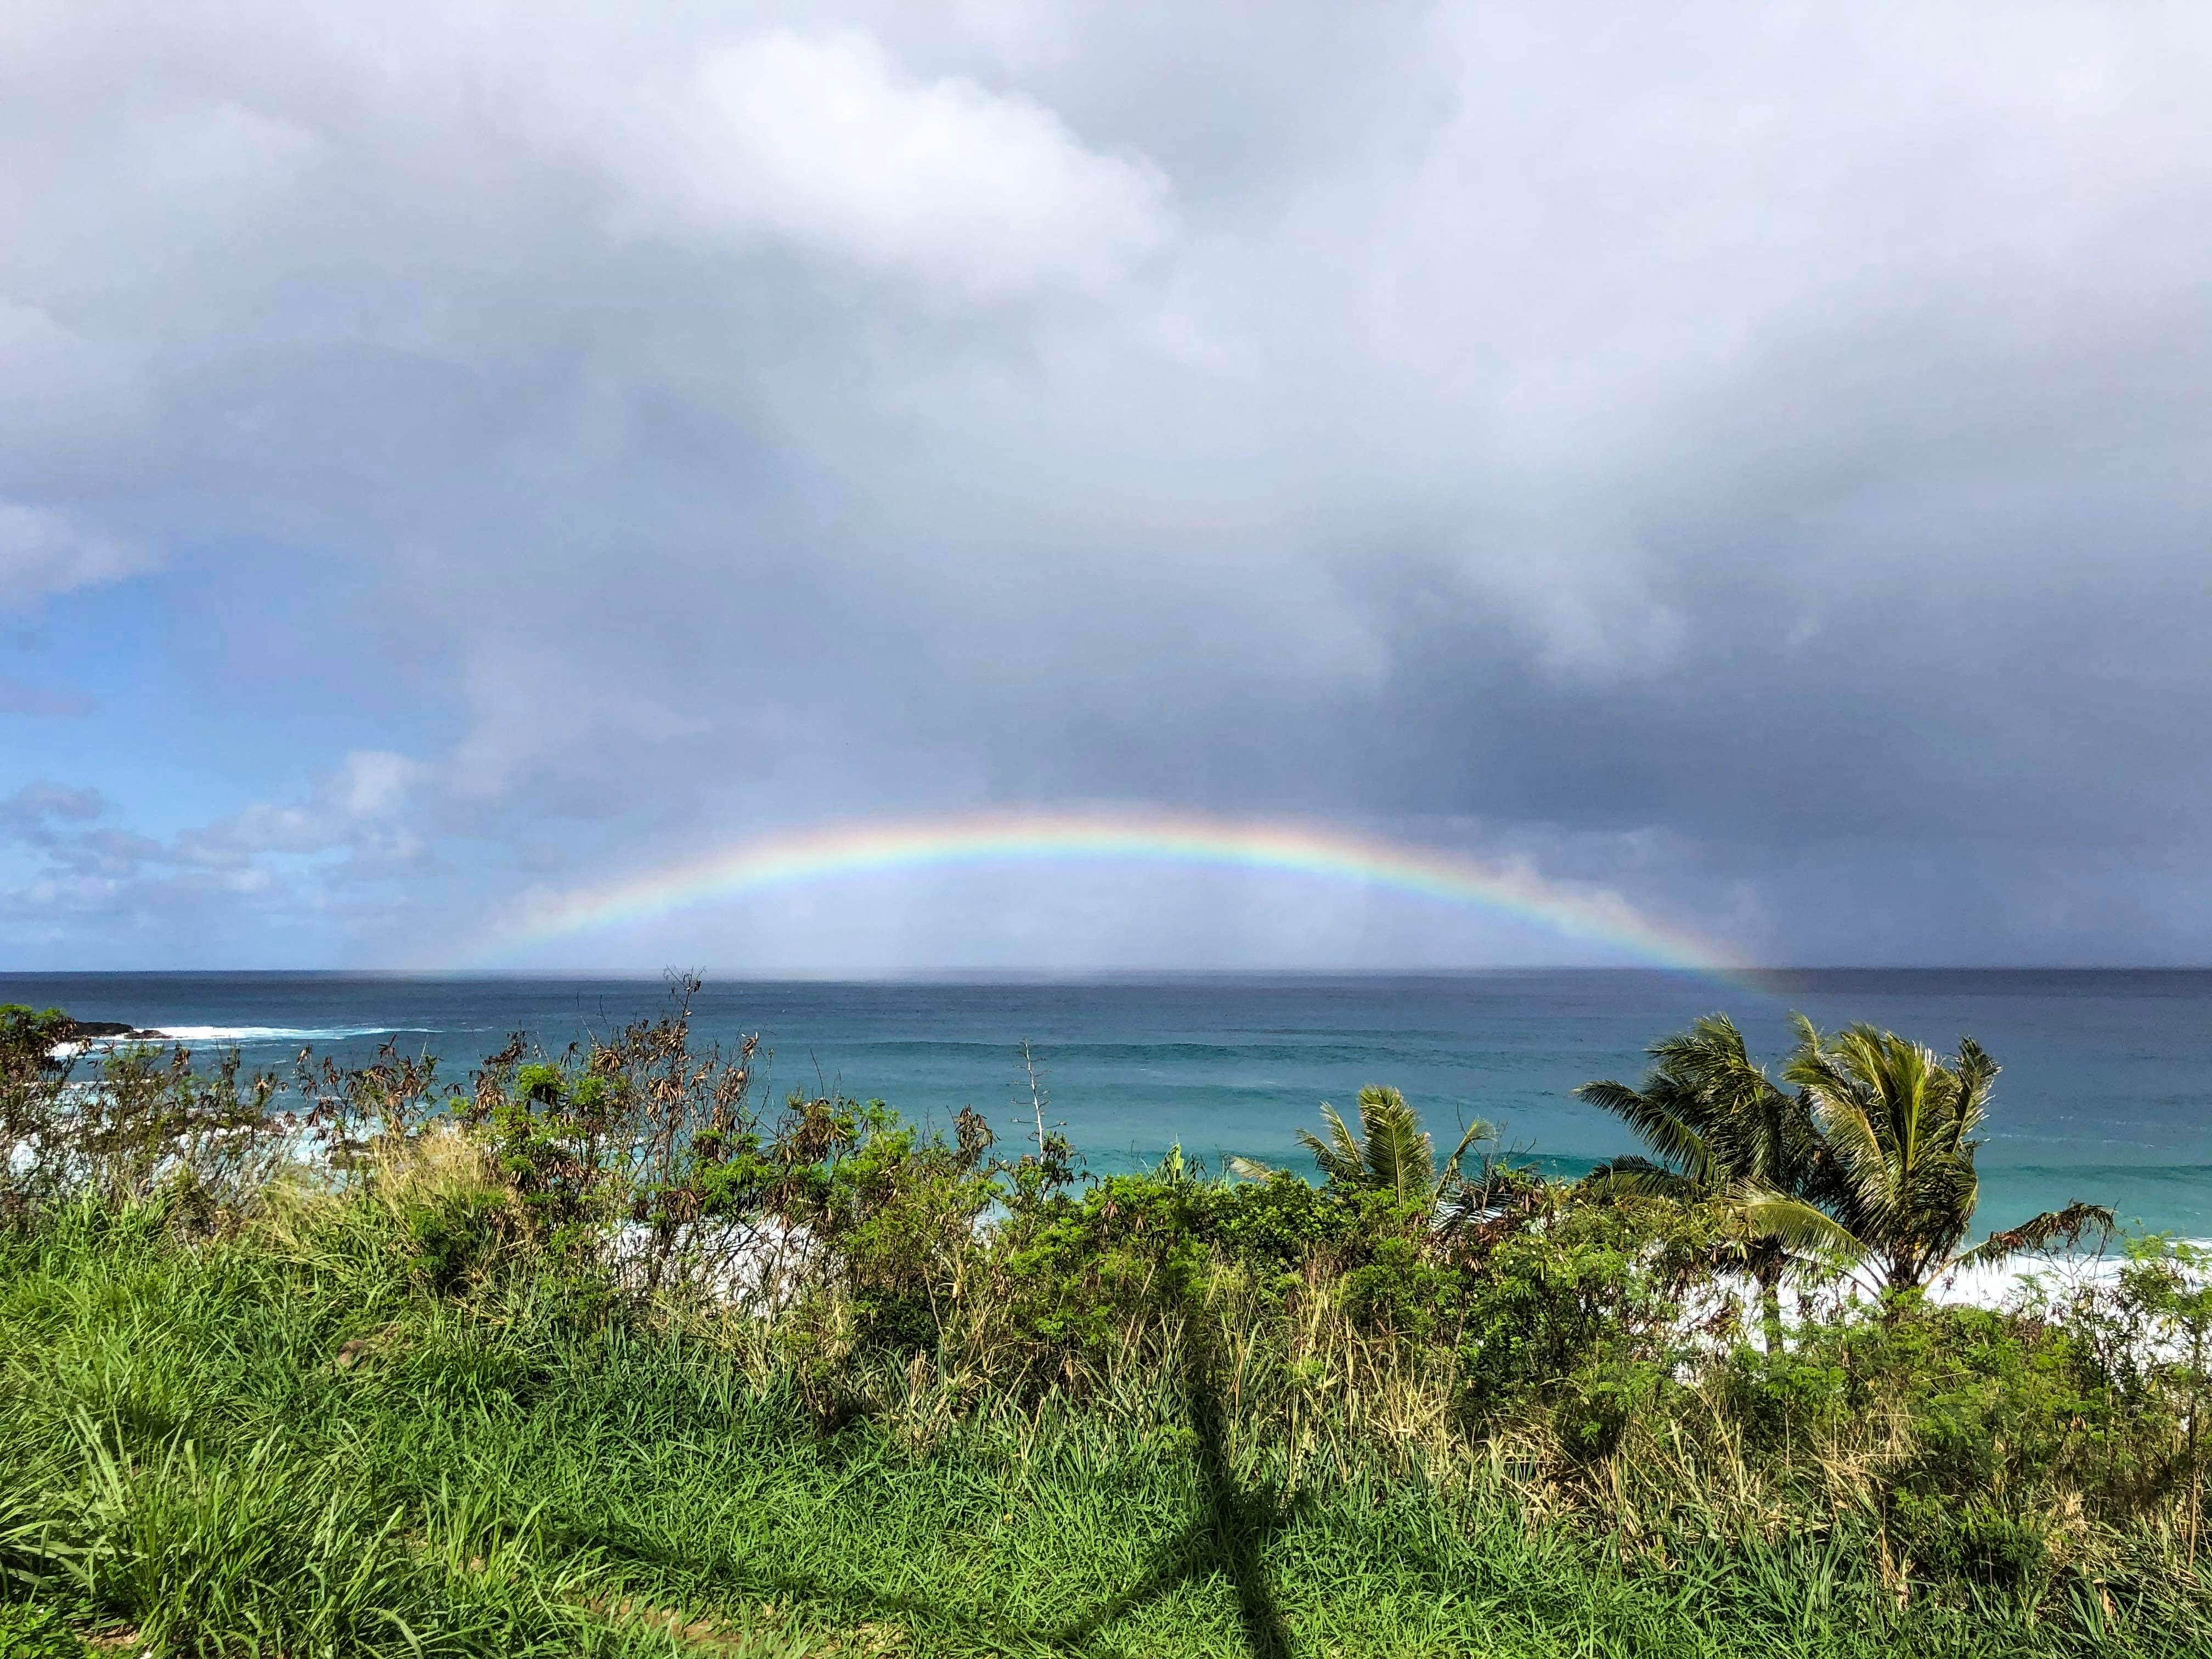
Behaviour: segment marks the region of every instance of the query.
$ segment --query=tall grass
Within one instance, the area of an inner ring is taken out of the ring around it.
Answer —
[[[994,1401],[949,1419],[939,1409],[945,1380],[920,1364],[873,1378],[888,1408],[823,1434],[793,1377],[760,1348],[673,1328],[575,1330],[525,1281],[466,1308],[428,1300],[359,1251],[382,1221],[343,1212],[195,1249],[179,1247],[147,1216],[78,1210],[9,1252],[0,1318],[0,1465],[9,1492],[5,1569],[86,1629],[126,1627],[160,1651],[313,1654],[736,1652],[1589,1654],[2173,1653],[2201,1651],[2202,1598],[2150,1539],[2133,1572],[2070,1577],[2054,1598],[1978,1588],[1901,1599],[1873,1567],[1874,1541],[1848,1521],[1819,1537],[1729,1533],[1724,1511],[1662,1518],[1621,1485],[1621,1529],[1608,1534],[1543,1519],[1505,1467],[1432,1480],[1382,1456],[1342,1451],[1325,1468],[1237,1420],[1233,1391],[1200,1376],[1159,1379],[1082,1402]]]

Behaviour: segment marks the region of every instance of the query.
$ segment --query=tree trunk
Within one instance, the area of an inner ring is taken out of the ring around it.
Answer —
[[[1784,1338],[1778,1286],[1780,1273],[1779,1264],[1761,1263],[1756,1273],[1758,1283],[1765,1351],[1771,1357],[1782,1352]]]
[[[1917,1256],[1898,1255],[1890,1258],[1886,1276],[1884,1322],[1893,1322],[1901,1310],[1901,1304],[1898,1299],[1899,1293],[1919,1288],[1923,1277],[1923,1264]]]

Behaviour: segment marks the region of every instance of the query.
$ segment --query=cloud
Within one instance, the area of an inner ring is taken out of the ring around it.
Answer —
[[[1142,158],[1101,155],[1086,149],[1054,112],[1021,94],[993,93],[966,76],[922,79],[903,71],[870,33],[849,27],[813,36],[780,27],[705,52],[668,96],[643,99],[632,118],[604,130],[628,142],[606,152],[609,164],[630,188],[615,222],[626,228],[650,227],[657,216],[709,235],[775,236],[870,270],[908,276],[968,300],[992,301],[1060,284],[1096,294],[1110,289],[1170,234],[1165,178]]]
[[[422,781],[426,768],[410,757],[387,751],[357,751],[344,757],[334,788],[349,816],[357,821],[389,816],[403,807],[410,793]]]
[[[17,502],[0,501],[0,606],[22,610],[49,596],[121,579],[148,568],[152,561],[79,527],[63,514]]]
[[[51,782],[24,785],[6,798],[0,798],[0,830],[17,836],[43,834],[52,821],[81,822],[97,817],[106,809],[106,804],[97,789],[68,787]]]
[[[264,854],[313,854],[346,848],[381,875],[388,866],[422,857],[425,844],[407,826],[404,814],[410,796],[428,777],[428,769],[416,760],[390,751],[354,751],[317,778],[305,798],[282,803],[258,802],[179,838],[179,855],[188,861],[214,867],[245,867]]]
[[[1967,4],[1860,11],[1447,5],[1131,9],[1050,6],[467,9],[22,9],[0,60],[0,566],[15,605],[62,612],[167,562],[131,642],[71,625],[70,678],[101,704],[68,727],[127,831],[154,840],[134,909],[71,912],[82,950],[297,949],[296,916],[360,960],[396,960],[501,908],[539,872],[583,881],[817,819],[1031,802],[1122,802],[1350,822],[1599,884],[1785,960],[2201,955],[2207,774],[2208,380],[2212,39],[2197,7],[2033,7],[1995,39]],[[1294,924],[1239,889],[1025,899],[1061,954],[1424,962],[1532,948],[1433,918],[1318,904]],[[825,891],[756,931],[761,963],[829,939],[897,961],[1039,950],[1039,931],[968,915],[988,895]],[[129,797],[130,724],[157,697],[205,806]],[[191,884],[258,879],[234,927]]]
[[[312,963],[350,943],[349,929],[364,915],[390,915],[392,887],[439,869],[428,842],[406,816],[413,794],[428,779],[427,769],[407,757],[386,751],[356,751],[318,775],[302,798],[261,803],[162,838],[100,821],[118,810],[100,791],[46,781],[27,785],[0,801],[0,843],[13,842],[33,861],[27,877],[0,892],[0,925],[13,936],[64,951],[85,936],[132,939],[149,949],[174,949],[179,935],[199,934],[217,953],[276,937]]]

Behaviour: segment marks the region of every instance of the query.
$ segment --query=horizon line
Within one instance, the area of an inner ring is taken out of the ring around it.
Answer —
[[[1115,978],[1144,976],[1254,976],[1372,978],[1447,977],[1508,973],[1714,975],[1714,969],[1648,962],[1629,963],[1522,962],[1400,967],[1281,964],[1096,964],[1065,967],[1032,964],[901,964],[880,968],[849,964],[822,969],[566,967],[312,965],[198,967],[0,968],[0,1000],[8,978],[224,975],[308,975],[422,979],[596,980],[643,982],[665,981],[688,970],[705,979],[761,983],[963,979],[988,981],[990,975],[1008,975],[1027,979]],[[1724,970],[1728,975],[1757,975],[1796,973],[2209,973],[2212,963],[2098,962],[1875,962],[1791,963],[1738,965]]]

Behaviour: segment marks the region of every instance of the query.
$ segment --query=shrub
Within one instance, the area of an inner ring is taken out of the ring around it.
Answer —
[[[1961,1580],[2013,1591],[2036,1588],[2049,1576],[2048,1526],[2032,1517],[2004,1514],[1985,1498],[1957,1503],[1900,1491],[1893,1497],[1889,1524],[1918,1577],[1936,1583]]]
[[[1470,1273],[1459,1352],[1466,1412],[1478,1423],[1525,1391],[1548,1400],[1565,1380],[1601,1363],[1630,1364],[1672,1359],[1683,1291],[1699,1278],[1716,1226],[1711,1212],[1651,1199],[1559,1201],[1536,1222],[1493,1243]]]
[[[508,1234],[511,1213],[507,1197],[495,1189],[439,1194],[406,1206],[402,1222],[410,1251],[409,1271],[435,1296],[450,1295],[466,1280],[480,1276],[493,1261]]]
[[[54,1607],[36,1602],[0,1603],[0,1659],[83,1659],[88,1650]]]

